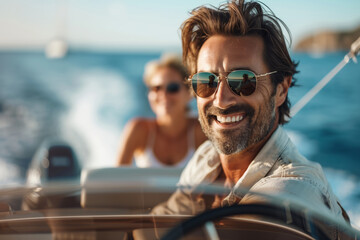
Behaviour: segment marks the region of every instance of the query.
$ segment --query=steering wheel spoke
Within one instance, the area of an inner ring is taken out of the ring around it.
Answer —
[[[204,224],[204,231],[206,234],[207,239],[210,240],[220,240],[220,238],[213,222],[211,221],[209,221]]]

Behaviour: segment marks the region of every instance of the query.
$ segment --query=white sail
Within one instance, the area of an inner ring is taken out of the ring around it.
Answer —
[[[68,48],[66,41],[62,39],[57,39],[59,38],[51,40],[51,41],[46,45],[45,52],[47,58],[55,59],[62,58],[67,54]]]

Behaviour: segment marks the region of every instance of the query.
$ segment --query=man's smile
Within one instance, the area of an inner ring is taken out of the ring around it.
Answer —
[[[238,127],[243,124],[244,119],[246,119],[246,113],[242,112],[240,113],[228,114],[224,115],[216,114],[217,115],[212,115],[210,116],[213,121],[212,120],[214,129],[222,130],[231,128],[233,129]]]
[[[234,114],[232,115],[218,115],[216,116],[216,120],[220,123],[233,123],[241,121],[244,117],[245,114]]]

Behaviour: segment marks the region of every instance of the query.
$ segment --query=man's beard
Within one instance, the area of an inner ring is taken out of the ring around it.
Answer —
[[[219,153],[228,155],[240,152],[264,139],[270,132],[273,129],[276,119],[274,107],[274,97],[272,96],[264,107],[259,109],[258,117],[254,119],[255,110],[250,105],[244,104],[231,106],[230,108],[223,110],[224,109],[219,109],[213,106],[205,106],[204,112],[199,112],[199,120],[203,131],[215,147]],[[224,130],[220,132],[214,132],[211,126],[212,121],[216,121],[214,116],[221,114],[222,115],[230,114],[240,112],[245,112],[245,118],[241,121],[247,121],[246,125],[242,125],[241,127],[236,129]]]

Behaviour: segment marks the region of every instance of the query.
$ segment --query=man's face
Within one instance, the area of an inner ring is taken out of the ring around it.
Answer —
[[[257,143],[266,138],[277,125],[276,114],[276,101],[274,95],[274,90],[269,76],[258,78],[256,90],[249,96],[239,96],[234,94],[224,80],[223,75],[227,76],[227,73],[237,69],[247,69],[253,71],[256,75],[270,72],[263,60],[263,52],[264,48],[263,41],[260,37],[254,36],[224,36],[216,35],[211,37],[205,42],[200,50],[197,64],[198,72],[211,72],[216,74],[222,76],[222,80],[218,87],[217,91],[211,96],[206,98],[197,97],[200,123],[206,136],[212,141],[218,152],[227,155],[237,153]]]

